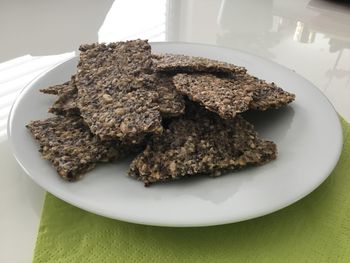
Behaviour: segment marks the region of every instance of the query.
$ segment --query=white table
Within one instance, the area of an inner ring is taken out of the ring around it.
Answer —
[[[44,195],[44,191],[29,180],[12,156],[6,137],[6,123],[8,111],[18,91],[40,73],[74,55],[80,43],[111,41],[139,38],[147,38],[151,41],[181,41],[213,44],[243,50],[273,60],[294,70],[312,82],[323,91],[341,115],[350,121],[350,6],[317,0],[300,0],[296,1],[274,0],[190,0],[164,0],[142,1],[130,0],[84,1],[80,0],[72,1],[24,1],[0,2],[0,34],[1,39],[0,60],[0,164],[1,170],[0,203],[0,262],[31,262]]]

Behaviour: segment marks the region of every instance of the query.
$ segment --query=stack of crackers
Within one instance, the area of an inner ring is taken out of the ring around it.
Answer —
[[[112,162],[127,156],[136,156],[130,165],[129,175],[141,181],[146,185],[157,182],[163,182],[190,176],[205,175],[218,176],[225,172],[242,168],[249,165],[260,165],[276,158],[277,152],[275,144],[260,137],[251,125],[239,114],[251,110],[264,110],[283,107],[295,99],[295,95],[285,91],[273,83],[269,83],[248,74],[245,68],[226,63],[204,58],[170,54],[152,54],[150,45],[144,39],[106,44],[92,44],[80,46],[80,58],[76,74],[66,83],[42,89],[41,92],[59,96],[48,111],[56,115],[45,120],[33,121],[26,126],[40,145],[40,151],[44,159],[49,160],[62,178],[71,181],[77,180],[101,162]]]

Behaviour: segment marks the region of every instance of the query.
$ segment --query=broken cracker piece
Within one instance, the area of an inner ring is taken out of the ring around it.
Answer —
[[[187,96],[191,100],[198,102],[207,109],[220,115],[221,117],[226,119],[235,117],[237,113],[243,112],[249,109],[249,106],[253,98],[254,87],[248,82],[243,83],[239,82],[232,78],[222,78],[209,74],[178,74],[173,77],[173,82],[177,91]]]
[[[69,87],[59,93],[59,97],[49,109],[48,112],[58,115],[71,116],[80,116],[80,111],[76,102],[78,97],[77,90],[75,83],[75,78],[74,75],[69,83]]]
[[[52,106],[49,108],[48,112],[58,115],[73,116],[79,116],[80,112],[78,107],[76,103],[77,95],[77,89],[75,83],[75,76],[72,76],[71,80],[62,84],[53,86],[39,90],[46,94],[56,95],[59,96]]]
[[[264,80],[258,78],[247,73],[242,74],[237,74],[234,79],[237,86],[242,85],[249,85],[254,91],[252,98],[253,98],[250,104],[249,108],[263,111],[272,108],[276,109],[287,105],[295,100],[295,94],[285,91],[279,87],[273,82],[270,83]]]
[[[68,117],[58,116],[44,120],[32,121],[26,126],[40,145],[40,151],[44,159],[49,160],[56,169],[59,175],[63,178],[69,181],[73,181],[78,179],[84,174],[94,168],[98,161],[115,160],[123,155],[123,150],[118,142],[102,142],[90,132],[88,128],[80,117]]]
[[[109,140],[113,139],[139,142],[148,133],[162,133],[161,118],[157,103],[158,97],[158,93],[153,90],[154,82],[151,75],[149,75],[152,71],[151,48],[147,41],[139,40],[130,41],[107,44],[100,44],[84,45],[80,47],[80,61],[78,65],[78,72],[76,76],[76,83],[78,90],[78,98],[77,103],[82,116],[92,132],[98,136],[102,140]]]
[[[250,105],[250,109],[261,110],[263,111],[272,108],[279,108],[285,106],[295,100],[295,95],[286,91],[272,83],[268,83],[262,80],[256,80],[260,83],[255,90],[253,95],[253,99]]]
[[[276,158],[277,151],[276,146],[273,142],[267,141],[259,137],[251,124],[250,124],[240,116],[236,116],[234,120],[226,121],[221,119],[213,114],[202,115],[202,116],[195,115],[191,117],[187,116],[183,118],[173,121],[160,137],[154,136],[147,146],[143,153],[136,157],[131,164],[129,172],[130,176],[134,177],[148,185],[157,182],[164,182],[189,176],[193,176],[203,174],[208,174],[218,176],[223,172],[238,169],[250,165],[261,165]]]
[[[62,84],[52,86],[42,89],[40,89],[40,92],[47,94],[56,95],[58,95],[63,92],[70,88],[70,82],[68,81]]]
[[[52,86],[42,89],[40,89],[40,92],[47,94],[54,95],[59,95],[64,94],[71,93],[74,86],[74,76],[72,76],[70,81],[68,81],[62,84]]]
[[[76,103],[77,97],[77,91],[76,93],[70,94],[61,94],[59,97],[49,109],[48,112],[52,113],[56,115],[73,116],[80,116],[80,111]]]
[[[235,65],[224,62],[219,61],[201,57],[197,57],[184,55],[172,54],[162,54],[158,55],[153,53],[152,57],[155,67],[155,71],[159,72],[180,73],[200,73],[198,72],[206,73],[221,74],[225,74],[230,76],[238,74],[244,74],[247,70],[243,67],[235,66]]]
[[[177,92],[175,88],[171,78],[166,75],[154,75],[154,91],[158,93],[158,98],[156,103],[158,104],[160,113],[162,117],[173,117],[178,116],[184,114],[185,106],[183,96]],[[58,115],[64,115],[68,116],[75,115],[80,115],[80,111],[76,102],[78,98],[77,90],[75,86],[71,89],[67,89],[65,94],[64,92],[60,93],[59,97],[49,109],[49,112]]]

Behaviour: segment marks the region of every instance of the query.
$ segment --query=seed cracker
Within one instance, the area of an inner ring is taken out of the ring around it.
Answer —
[[[253,98],[254,87],[251,86],[249,82],[241,83],[243,82],[238,82],[232,78],[222,78],[209,74],[178,74],[173,77],[174,85],[179,92],[189,97],[189,99],[198,102],[209,110],[217,113],[223,118],[231,118],[235,117],[237,113],[243,112],[249,109],[249,106]]]
[[[80,116],[80,111],[78,107],[76,102],[77,98],[77,91],[76,93],[70,94],[61,94],[51,107],[49,108],[48,112],[52,113],[56,115],[73,116]]]
[[[173,117],[178,116],[184,114],[185,106],[183,96],[178,93],[173,85],[172,80],[169,76],[164,75],[155,77],[155,82],[154,91],[158,93],[158,98],[156,103],[158,104],[160,113],[162,117]],[[68,116],[75,115],[80,115],[80,111],[76,102],[78,98],[78,93],[76,87],[72,87],[72,89],[66,89],[66,92],[60,92],[59,97],[49,109],[49,112],[58,115],[64,115]],[[57,92],[55,93],[49,93],[52,94],[58,94]]]
[[[40,89],[40,92],[47,94],[56,95],[60,96],[60,95],[76,93],[75,79],[75,75],[73,75],[72,77],[71,75],[71,80],[58,85],[51,86],[43,89]]]
[[[85,173],[93,169],[98,161],[110,161],[118,159],[124,153],[118,142],[102,142],[90,132],[88,128],[80,117],[69,117],[57,116],[43,120],[33,121],[26,126],[40,145],[40,151],[44,159],[49,160],[56,169],[59,175],[63,178],[69,181],[73,181],[79,179]]]
[[[266,110],[272,108],[279,108],[285,106],[295,100],[295,95],[286,91],[272,83],[268,83],[262,80],[259,80],[259,84],[255,90],[253,95],[253,99],[250,105],[250,109],[261,110]]]
[[[49,109],[48,112],[58,115],[73,116],[80,116],[80,111],[76,102],[78,97],[77,90],[75,82],[75,77],[74,75],[69,83],[69,85],[64,90],[60,90],[60,92],[56,94],[59,96],[59,97]]]
[[[82,116],[93,133],[103,140],[112,140],[110,139],[126,140],[138,142],[140,138],[149,133],[161,133],[162,129],[159,108],[156,102],[158,98],[158,93],[153,90],[154,82],[148,73],[152,73],[151,48],[147,41],[139,40],[123,42],[107,44],[100,44],[84,45],[80,47],[80,61],[78,65],[78,72],[76,76],[76,83],[78,90],[78,98],[77,102]]]
[[[70,81],[68,81],[62,84],[52,86],[42,89],[40,89],[40,92],[47,94],[55,95],[59,95],[59,94],[67,92],[67,90],[69,90],[71,86],[70,85]]]
[[[155,66],[155,70],[159,72],[182,73],[200,73],[198,72],[224,74],[229,75],[242,74],[246,72],[246,68],[237,66],[228,63],[210,59],[206,58],[190,56],[173,54],[161,54],[159,55],[155,54],[152,56]]]
[[[186,117],[173,121],[160,137],[153,137],[142,154],[134,159],[130,167],[129,175],[138,179],[147,185],[157,182],[164,182],[189,176],[193,176],[201,174],[209,174],[215,176],[219,176],[223,172],[238,169],[250,165],[261,165],[276,158],[277,152],[276,146],[273,142],[267,141],[259,137],[251,124],[250,124],[240,116],[236,116],[234,120],[226,121],[213,114],[201,115],[203,116]]]

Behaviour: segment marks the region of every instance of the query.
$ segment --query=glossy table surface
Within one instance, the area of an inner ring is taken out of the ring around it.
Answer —
[[[146,38],[152,41],[179,41],[203,43],[228,47],[241,50],[267,58],[294,70],[316,85],[329,99],[340,114],[350,121],[350,5],[343,1],[295,0],[297,1],[274,0],[161,0],[145,1],[129,0],[81,1],[45,1],[41,0],[23,1],[0,0],[0,165],[1,169],[0,204],[0,262],[30,262],[32,255],[45,191],[36,185],[25,175],[12,156],[6,135],[6,123],[9,110],[19,91],[33,79],[53,66],[73,56],[81,43],[106,42],[138,38]]]

